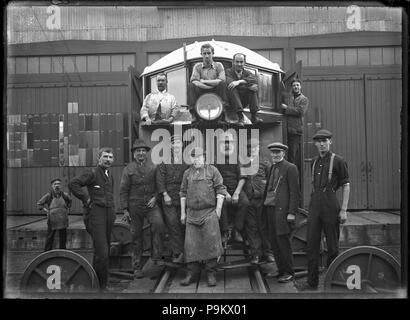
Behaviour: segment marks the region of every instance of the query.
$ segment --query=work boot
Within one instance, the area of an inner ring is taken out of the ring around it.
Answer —
[[[314,291],[318,290],[318,286],[317,285],[313,286],[311,285],[307,282],[297,282],[295,281],[294,285],[297,290],[300,291]]]
[[[173,259],[172,262],[175,263],[183,263],[184,261],[184,257],[183,253],[179,253],[181,254],[176,254]]]
[[[192,109],[189,110],[189,111],[191,115],[192,119],[191,123],[193,123],[191,124],[197,123],[199,122],[198,117],[195,113],[196,112]]]
[[[195,278],[194,275],[190,272],[188,272],[186,277],[180,281],[180,285],[183,286],[187,286],[193,282],[194,282]]]
[[[242,112],[238,112],[237,115],[238,113],[238,121],[237,125],[240,127],[243,127],[244,125],[244,116]]]
[[[253,113],[251,116],[251,120],[252,124],[264,123],[263,122],[263,120],[256,116],[256,113]]]
[[[216,281],[215,272],[207,272],[207,283],[209,287],[211,287],[216,286]]]
[[[278,282],[281,283],[286,283],[292,281],[294,277],[292,277],[294,276],[289,274],[285,274],[283,275],[278,278]]]
[[[231,237],[231,230],[227,230],[223,232],[222,240],[222,244],[224,249],[227,249],[228,242]]]
[[[218,126],[219,125],[224,125],[228,123],[225,121],[225,115],[223,111],[217,121]]]

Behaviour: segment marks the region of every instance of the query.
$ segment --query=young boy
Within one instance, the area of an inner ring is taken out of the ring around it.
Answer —
[[[66,249],[66,243],[68,223],[68,210],[71,206],[72,201],[68,193],[63,192],[61,189],[61,179],[58,178],[51,180],[51,190],[40,199],[37,203],[38,208],[47,212],[47,234],[45,246],[45,251],[51,251],[56,231],[57,229],[59,232],[59,239],[60,249]]]

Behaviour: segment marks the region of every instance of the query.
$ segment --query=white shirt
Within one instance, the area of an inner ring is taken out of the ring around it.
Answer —
[[[177,111],[177,106],[175,97],[171,94],[165,90],[161,92],[153,93],[148,94],[144,100],[143,105],[140,112],[141,120],[148,117],[152,120],[155,120],[155,116],[159,105],[161,102],[161,108],[160,119],[167,119],[172,116],[175,118]]]

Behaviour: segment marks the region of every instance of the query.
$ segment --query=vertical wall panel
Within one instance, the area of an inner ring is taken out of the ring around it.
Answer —
[[[310,99],[310,105],[307,116],[310,120],[315,118],[314,112],[317,107],[320,111],[321,115],[321,127],[330,130],[334,135],[333,144],[331,150],[343,157],[348,163],[352,189],[349,205],[349,209],[354,209],[366,207],[367,203],[366,184],[366,179],[363,179],[361,163],[366,161],[364,126],[364,114],[363,79],[332,78],[307,76],[304,82],[303,90],[305,95]],[[310,168],[304,172],[305,182],[311,181],[310,176],[311,175]],[[305,194],[310,194],[311,189],[311,185],[305,183]],[[310,142],[313,136],[308,136],[304,138]]]

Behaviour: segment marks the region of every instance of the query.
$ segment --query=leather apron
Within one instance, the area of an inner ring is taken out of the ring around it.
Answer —
[[[58,197],[58,198],[54,197],[51,202],[49,208],[48,216],[52,230],[55,230],[64,229],[68,227],[68,214],[67,210],[66,203],[62,196]]]
[[[192,262],[212,259],[217,258],[222,255],[223,250],[219,225],[219,221],[215,210],[215,206],[202,209],[197,209],[187,208],[187,215],[184,252],[185,250],[185,262]],[[216,205],[216,197],[215,192],[212,187],[209,186],[209,182],[205,177],[195,178],[197,179],[188,179],[187,199],[200,198],[206,199],[208,203],[210,199],[214,199]]]

